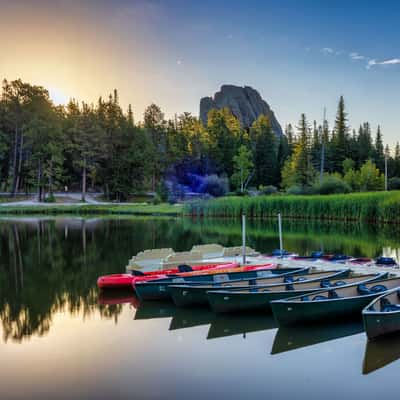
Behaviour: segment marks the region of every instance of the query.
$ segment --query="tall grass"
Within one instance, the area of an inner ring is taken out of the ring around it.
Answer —
[[[210,217],[239,217],[243,211],[249,218],[267,218],[274,217],[280,212],[284,218],[297,218],[327,220],[356,221],[371,222],[400,223],[400,191],[392,192],[374,192],[320,196],[322,195],[303,196],[285,195],[249,197],[227,197],[206,201],[197,201],[186,204],[184,212],[188,215]]]

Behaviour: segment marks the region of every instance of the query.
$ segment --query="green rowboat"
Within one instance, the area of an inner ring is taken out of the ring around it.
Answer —
[[[360,284],[351,285],[337,288],[333,288],[306,295],[293,297],[286,299],[278,300],[270,302],[274,316],[280,325],[292,324],[300,322],[317,321],[323,320],[328,321],[346,318],[356,315],[360,316],[362,309],[368,305],[373,299],[390,290],[400,286],[400,278],[393,278],[383,280]]]
[[[223,283],[217,283],[206,285],[172,285],[167,288],[175,304],[180,307],[201,306],[209,306],[209,298],[208,293],[211,291],[221,291],[225,293],[228,289],[229,291],[244,290],[249,290],[252,292],[261,288],[268,287],[271,285],[280,285],[284,283],[288,286],[292,286],[296,282],[300,282],[313,280],[318,281],[335,277],[340,278],[349,276],[350,269],[310,273],[304,276],[272,276],[255,280],[254,279]],[[321,286],[318,286],[320,291]]]
[[[373,300],[362,312],[365,330],[368,338],[373,339],[383,335],[398,332],[400,331],[400,287],[393,290]]]
[[[211,307],[214,312],[232,312],[248,310],[256,310],[271,311],[270,302],[291,297],[315,293],[329,287],[336,287],[348,285],[364,283],[375,280],[383,279],[387,277],[387,273],[379,273],[347,278],[343,278],[339,273],[338,276],[330,276],[316,280],[311,280],[303,282],[288,284],[268,286],[259,288],[257,287],[252,287],[240,290],[235,290],[211,291],[207,292],[208,300]]]
[[[231,282],[239,281],[244,279],[247,280],[252,279],[256,280],[268,277],[299,275],[307,274],[309,272],[309,268],[274,268],[276,269],[255,270],[239,272],[235,272],[207,275],[202,275],[186,277],[174,277],[154,280],[146,282],[138,282],[135,286],[136,294],[141,301],[146,300],[169,300],[171,299],[168,287],[172,285],[183,285],[187,284],[194,285],[199,285],[204,284],[209,285],[214,283]]]

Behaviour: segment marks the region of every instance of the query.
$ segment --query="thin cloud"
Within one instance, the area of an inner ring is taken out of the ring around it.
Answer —
[[[335,52],[332,48],[326,47],[325,47],[321,49],[321,52],[325,55],[334,54]]]
[[[391,58],[393,59],[381,60],[383,61],[378,61],[374,59],[369,60],[366,68],[369,69],[373,66],[379,66],[384,65],[382,66],[389,65],[396,65],[400,64],[400,59],[398,58]]]
[[[360,61],[365,61],[365,68],[369,69],[374,66],[383,66],[400,65],[400,58],[393,58],[382,60],[380,61],[361,54],[357,52],[353,52],[347,53],[341,50],[337,50],[329,47],[325,47],[318,50],[324,55],[328,55],[339,56],[343,54],[348,56],[351,60]],[[306,51],[309,51],[310,48],[306,48]]]
[[[353,60],[365,60],[368,58],[356,52],[353,52],[349,54],[349,57]]]

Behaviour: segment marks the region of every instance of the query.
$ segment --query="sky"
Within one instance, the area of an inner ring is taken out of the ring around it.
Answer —
[[[310,121],[321,121],[326,106],[328,120],[333,123],[339,96],[344,96],[351,126],[356,129],[362,121],[369,121],[374,130],[380,123],[385,141],[392,145],[400,139],[397,117],[399,111],[400,67],[400,2],[387,0],[376,1],[364,0],[341,1],[283,0],[244,1],[198,0],[0,0],[0,79],[18,79],[45,86],[56,103],[66,103],[70,97],[92,102],[118,88],[121,105],[132,104],[136,120],[141,120],[145,107],[153,102],[159,105],[167,117],[187,111],[199,115],[199,98],[212,95],[224,84],[249,85],[256,89],[271,106],[281,124],[297,124],[301,113],[305,113]]]

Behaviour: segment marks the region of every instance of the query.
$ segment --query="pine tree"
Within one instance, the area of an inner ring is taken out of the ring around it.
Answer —
[[[338,172],[342,172],[342,167],[344,159],[350,156],[349,151],[349,140],[348,133],[347,114],[345,110],[345,105],[343,96],[340,96],[335,122],[333,143],[334,153],[334,170]]]
[[[278,160],[277,156],[278,150],[278,145],[276,136],[271,127],[268,117],[261,115],[253,124],[250,130],[250,136],[254,146],[255,181],[257,185],[261,185],[265,186],[272,185],[277,185],[279,181]]]
[[[384,171],[384,160],[385,156],[384,152],[384,148],[380,126],[378,125],[377,131],[376,134],[374,146],[373,157],[374,160],[376,165],[380,171]]]

